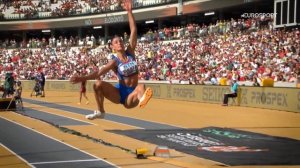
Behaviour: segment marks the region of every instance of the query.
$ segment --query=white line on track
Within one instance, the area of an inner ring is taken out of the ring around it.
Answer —
[[[100,161],[100,159],[88,159],[84,160],[73,160],[59,161],[44,162],[39,162],[29,163],[34,165],[49,164],[64,163],[70,163],[83,162],[87,162]]]
[[[62,117],[71,119],[82,122],[87,123],[93,125],[99,125],[94,123],[93,123],[86,120],[83,120],[79,119],[64,115],[55,113],[56,112],[49,112],[42,110],[38,110],[34,107],[30,109],[32,109],[38,111],[44,112],[45,113],[54,115]],[[79,113],[69,112],[71,111],[66,111],[58,109],[45,106],[37,105],[37,108],[38,106],[45,107],[46,107],[53,110],[57,110],[61,112],[73,114],[77,114]],[[29,103],[25,102],[28,104],[36,105],[36,104]]]
[[[108,120],[104,118],[104,120],[108,122],[115,123],[127,126],[134,127],[140,129],[147,129],[145,128],[136,126],[120,122],[109,120]],[[79,121],[91,124],[92,125],[97,125],[97,126],[99,125],[85,120],[82,120],[74,118],[68,116],[64,116],[59,114],[54,114],[60,116],[73,119]],[[153,123],[169,125],[170,126],[177,127],[185,129],[187,129],[188,128],[184,127],[167,123],[163,122],[149,121],[149,122]],[[33,104],[39,106],[46,107],[50,109],[59,110],[63,112],[75,114],[79,114],[69,111],[61,110],[56,108],[52,108],[45,105],[39,105],[32,103],[27,103],[29,104]],[[125,116],[117,114],[111,113],[107,113],[113,115],[120,117],[124,117],[132,119],[142,120],[146,120],[144,119],[142,119],[133,117]],[[36,101],[48,103],[59,104],[59,103],[48,102],[44,100],[34,100]],[[66,105],[62,105],[67,107],[71,107],[73,106]],[[53,114],[53,113],[43,111],[43,112],[51,114]],[[91,110],[89,109],[83,109],[86,110]],[[78,108],[77,106],[76,108]]]
[[[1,143],[0,142],[0,146],[1,146],[7,150],[12,153],[21,160],[29,166],[33,168],[35,168],[35,166],[31,165],[29,164],[31,163],[29,163],[24,159],[13,151],[8,148]]]
[[[42,135],[47,137],[58,142],[68,146],[72,148],[82,152],[88,155],[92,156],[96,158],[98,158],[99,162],[100,161],[106,162],[106,163],[116,167],[119,168],[118,166],[112,163],[105,160],[87,152],[75,147],[63,142],[56,139],[38,131],[21,124],[11,120],[3,117],[1,115],[0,118],[4,119],[8,121],[16,124],[20,126],[28,129]]]

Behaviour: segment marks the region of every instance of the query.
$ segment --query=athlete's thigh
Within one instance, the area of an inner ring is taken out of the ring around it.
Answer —
[[[126,100],[125,101],[124,107],[125,106],[127,108],[132,108],[137,106],[139,102],[139,100],[137,96],[137,91],[135,90],[130,94],[129,94]]]
[[[138,95],[141,95],[141,97],[144,91],[144,86],[143,84],[139,84],[131,94],[129,94],[127,98],[125,103],[125,107],[130,108],[136,107],[139,103]]]
[[[118,104],[120,103],[120,97],[119,90],[111,84],[107,82],[103,81],[102,82],[102,92],[105,98],[106,98],[112,102]]]

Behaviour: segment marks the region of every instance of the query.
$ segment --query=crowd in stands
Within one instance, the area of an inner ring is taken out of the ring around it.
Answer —
[[[266,19],[262,20],[254,19],[232,19],[228,21],[218,21],[217,23],[208,25],[190,24],[185,26],[171,27],[167,27],[157,30],[150,30],[140,38],[136,51],[140,72],[139,76],[141,80],[188,81],[192,84],[204,84],[206,81],[217,85],[222,77],[229,79],[236,79],[239,81],[251,81],[268,77],[272,77],[274,81],[295,82],[300,74],[300,32],[298,28],[288,29],[274,29],[272,26],[272,20]],[[69,79],[72,74],[76,71],[83,71],[88,73],[97,69],[104,65],[110,58],[111,50],[105,45],[96,46],[97,39],[91,35],[83,39],[61,37],[57,39],[53,38],[32,39],[22,45],[22,47],[15,49],[8,49],[4,48],[0,49],[0,75],[4,76],[7,69],[13,69],[15,74],[21,79],[31,79],[37,71],[42,70],[45,74],[47,79]],[[105,79],[117,79],[112,71],[102,78]],[[125,42],[127,37],[124,37]]]
[[[87,35],[87,36],[83,38],[79,38],[78,36],[72,37],[74,36],[68,37],[70,38],[59,36],[58,38],[52,37],[45,39],[47,38],[40,38],[42,39],[36,38],[31,38],[30,37],[28,41],[23,41],[18,43],[15,39],[9,39],[7,38],[2,41],[1,39],[0,42],[0,48],[5,48],[9,49],[14,48],[45,48],[46,46],[55,47],[70,47],[85,46],[94,47],[97,45],[102,45],[105,43],[103,38],[99,37],[98,38],[97,40],[94,36],[95,35]]]
[[[25,0],[0,0],[0,19],[28,19],[37,18],[58,17],[62,17],[78,15],[104,13],[114,11],[118,11],[122,9],[121,4],[121,0]],[[156,5],[160,5],[172,2],[178,2],[173,0],[134,0],[134,8],[139,8]]]

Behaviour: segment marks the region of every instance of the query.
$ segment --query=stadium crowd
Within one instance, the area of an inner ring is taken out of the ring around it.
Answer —
[[[251,81],[265,77],[272,77],[274,81],[295,82],[300,74],[300,32],[298,28],[288,29],[273,29],[271,20],[267,18],[264,19],[241,19],[225,21],[218,21],[217,23],[208,25],[190,24],[183,26],[167,27],[157,30],[150,30],[140,38],[136,53],[138,60],[140,72],[140,79],[145,80],[161,80],[170,81],[174,80],[187,81],[193,84],[203,84],[208,81],[213,84],[219,84],[220,78],[224,77],[228,79],[236,78],[239,81]],[[107,46],[103,45],[97,46],[97,39],[92,35],[81,39],[77,37],[71,38],[60,37],[57,39],[53,38],[32,39],[21,44],[16,44],[15,40],[7,40],[1,43],[0,56],[0,75],[3,76],[7,70],[13,70],[17,77],[21,79],[32,79],[37,71],[42,70],[45,74],[47,79],[69,79],[72,74],[76,71],[84,71],[88,73],[97,69],[105,64],[110,58],[111,51]],[[116,79],[116,75],[112,72],[103,77],[105,79]],[[6,49],[11,45],[21,45],[16,49]],[[124,37],[125,42],[127,37]]]
[[[121,10],[122,9],[121,4],[121,0],[28,0],[24,1],[18,0],[0,0],[0,19],[30,19],[34,18],[57,17],[75,16],[77,15],[102,13]],[[172,2],[176,3],[176,0],[149,0],[145,1],[141,0],[134,0],[134,8],[140,8],[148,6],[159,5],[166,4]]]

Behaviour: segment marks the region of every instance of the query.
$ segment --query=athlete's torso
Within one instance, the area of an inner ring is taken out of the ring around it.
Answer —
[[[112,55],[112,59],[116,61],[117,65],[117,73],[119,80],[124,80],[124,79],[132,76],[138,74],[138,66],[136,61],[134,57],[133,56],[126,52],[127,60],[126,62],[122,62],[116,55]]]
[[[134,56],[133,57],[130,53],[126,52],[127,61],[125,62],[120,60],[117,55],[112,55],[112,60],[115,60],[116,62],[116,71],[115,71],[118,77],[120,83],[124,85],[129,87],[133,87],[137,85],[138,83],[138,66]]]

